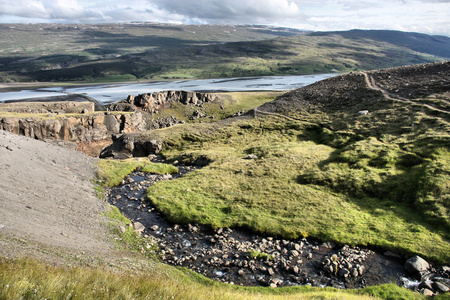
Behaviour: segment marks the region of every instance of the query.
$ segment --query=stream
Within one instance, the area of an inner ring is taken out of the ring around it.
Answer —
[[[177,178],[197,168],[193,166],[179,166],[179,173],[173,176],[168,174],[162,175],[135,172],[126,177],[120,186],[112,188],[107,194],[109,203],[118,207],[123,214],[135,224],[139,222],[144,228],[140,234],[151,238],[158,244],[164,262],[171,265],[185,267],[218,281],[247,286],[269,286],[274,287],[304,285],[341,288],[359,288],[393,282],[416,290],[419,282],[409,278],[403,264],[405,259],[392,253],[384,255],[365,248],[336,245],[331,242],[322,242],[312,239],[287,240],[269,236],[261,236],[236,229],[222,228],[215,230],[196,224],[181,225],[168,223],[164,218],[146,198],[145,190],[155,182]]]

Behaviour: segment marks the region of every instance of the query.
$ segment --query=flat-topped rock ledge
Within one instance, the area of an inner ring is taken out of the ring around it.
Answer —
[[[163,92],[146,93],[135,96],[136,95],[129,95],[127,99],[113,104],[108,109],[112,111],[136,111],[140,110],[151,113],[156,113],[162,109],[168,107],[173,103],[178,102],[187,105],[200,105],[207,102],[214,102],[218,96],[217,95],[205,93],[188,91],[161,91]]]

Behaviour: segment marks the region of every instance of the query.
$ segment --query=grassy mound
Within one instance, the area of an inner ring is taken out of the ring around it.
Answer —
[[[149,199],[172,221],[184,223],[191,222],[210,225],[215,228],[222,227],[244,227],[260,233],[295,238],[307,236],[355,245],[373,245],[406,253],[417,253],[439,261],[448,261],[450,252],[448,212],[446,207],[449,190],[448,149],[439,148],[426,158],[372,138],[354,142],[340,149],[311,140],[311,132],[319,129],[294,121],[288,122],[270,118],[239,122],[217,135],[196,139],[193,135],[185,136],[180,139],[190,138],[181,148],[173,147],[164,153],[168,158],[187,163],[202,161],[212,162],[203,168],[174,181],[158,183],[147,191]],[[258,159],[246,159],[250,153],[256,155]]]

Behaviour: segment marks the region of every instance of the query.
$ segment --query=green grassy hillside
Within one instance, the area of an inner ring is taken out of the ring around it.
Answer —
[[[161,182],[149,189],[148,197],[170,220],[183,223],[192,222],[218,227],[235,227],[246,228],[256,232],[290,238],[309,236],[342,244],[375,246],[409,255],[419,254],[437,262],[450,262],[450,212],[449,207],[450,183],[450,113],[448,109],[448,62],[436,64],[370,72],[366,75],[374,80],[379,90],[366,82],[364,73],[355,73],[331,78],[284,95],[258,108],[257,116],[208,124],[191,124],[136,134],[135,139],[157,139],[166,141],[163,153],[168,159],[190,164],[203,164],[203,168],[174,181]],[[400,94],[422,95],[407,99],[381,89],[396,86],[404,86],[395,90]],[[369,110],[367,115],[355,116],[356,111]],[[247,159],[250,154],[256,155],[256,159]]]
[[[95,25],[40,25],[1,25],[0,30],[0,50],[0,82],[29,81],[115,81],[184,78],[209,78],[247,76],[308,74],[367,70],[436,61],[450,58],[450,38],[446,37],[395,31],[375,31],[355,30],[344,32],[332,32],[310,33],[286,29],[274,30],[267,27],[223,26],[181,26],[157,24]]]

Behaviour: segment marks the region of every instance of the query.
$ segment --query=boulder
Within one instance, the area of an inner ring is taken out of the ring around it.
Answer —
[[[360,110],[362,111],[358,111],[355,115],[355,116],[359,116],[368,115],[369,113],[369,111],[367,110]]]
[[[441,293],[446,293],[450,291],[450,287],[446,285],[446,284],[442,282],[437,281],[433,283],[433,286],[435,290]]]
[[[134,230],[138,233],[140,233],[144,231],[145,230],[145,226],[141,223],[140,222],[136,222],[132,225],[134,226]]]
[[[429,263],[425,260],[419,256],[414,256],[412,257],[406,261],[404,266],[406,270],[410,273],[414,275],[418,275],[420,276],[427,272],[431,267]]]

